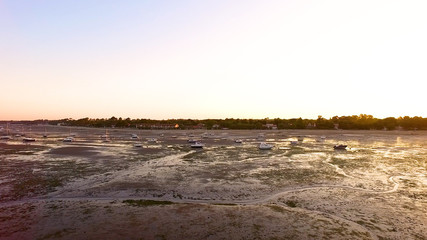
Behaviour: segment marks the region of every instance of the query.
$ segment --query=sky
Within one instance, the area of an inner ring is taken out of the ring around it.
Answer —
[[[215,118],[310,118],[369,114],[379,118],[406,116],[427,116],[426,100],[427,60],[427,1],[362,0],[356,1],[247,0],[165,1],[160,0],[142,1],[79,0],[67,1],[45,0],[0,0],[0,120],[13,120],[101,118],[120,117],[161,119],[184,118],[202,119]]]

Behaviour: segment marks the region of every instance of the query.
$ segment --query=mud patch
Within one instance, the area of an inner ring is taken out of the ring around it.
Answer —
[[[61,155],[72,156],[80,156],[87,157],[95,155],[99,153],[96,148],[92,147],[74,146],[69,146],[67,147],[63,147],[52,149],[48,152],[46,153],[49,154]]]

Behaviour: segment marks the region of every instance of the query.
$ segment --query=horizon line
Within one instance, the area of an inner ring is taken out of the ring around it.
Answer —
[[[143,118],[118,117],[113,116],[106,118],[94,118],[90,117],[76,118],[67,117],[69,118],[49,119],[44,119],[40,118],[40,119],[27,120],[23,119],[19,120],[0,120],[0,122],[26,122],[45,121],[49,121],[72,120],[89,119],[96,120],[94,119],[107,120],[113,118],[120,119],[124,120],[129,118],[131,120],[152,120],[156,121],[179,120],[196,120],[200,121],[207,120],[217,120],[236,119],[259,120],[265,120],[284,119],[282,120],[294,119],[317,120],[320,116],[324,119],[331,119],[335,117],[351,117],[356,116],[358,117],[362,115],[370,116],[374,119],[381,119],[394,118],[396,119],[408,117],[411,118],[427,118],[422,116],[401,116],[397,117],[389,116],[391,117],[378,118],[373,115],[367,114],[354,114],[352,115],[342,115],[340,116],[336,115],[332,117],[327,118],[322,116],[324,115],[319,115],[318,114],[318,118],[304,118],[300,117],[282,118],[279,117],[273,118],[268,117],[264,118],[238,118],[233,117],[219,118],[171,118],[165,119]]]

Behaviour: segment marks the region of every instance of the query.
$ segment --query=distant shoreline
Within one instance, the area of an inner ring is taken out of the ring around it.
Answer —
[[[12,121],[0,121],[3,128],[10,124],[19,124],[36,125],[45,124],[63,126],[73,126],[103,128],[120,128],[172,130],[172,129],[193,130],[226,130],[230,129],[241,130],[292,130],[290,129],[340,130],[427,130],[427,118],[419,117],[410,117],[406,116],[397,118],[391,117],[381,119],[373,117],[372,115],[360,114],[361,115],[343,116],[339,117],[337,116],[327,119],[320,116],[316,119],[304,119],[300,118],[284,119],[277,118],[273,119],[268,118],[262,119],[241,119],[237,118],[215,119],[173,119],[163,120],[119,118],[114,117],[108,118],[84,118],[75,120],[70,118],[55,120]]]

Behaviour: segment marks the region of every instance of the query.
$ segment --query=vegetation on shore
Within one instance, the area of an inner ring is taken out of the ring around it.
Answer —
[[[205,119],[201,120],[193,119],[171,119],[165,120],[118,118],[114,117],[108,118],[84,118],[76,120],[70,118],[57,120],[44,120],[28,121],[25,123],[47,123],[55,125],[60,124],[66,126],[101,127],[131,128],[148,129],[354,129],[367,130],[374,129],[381,130],[385,129],[390,130],[400,129],[405,130],[427,130],[427,118],[419,117],[408,117],[408,116],[396,118],[392,117],[381,119],[373,117],[372,115],[360,114],[361,115],[343,116],[337,116],[327,119],[320,116],[316,119],[306,119],[298,118],[286,119],[276,118],[272,119],[268,118],[262,119],[237,119],[233,118],[219,119]]]

